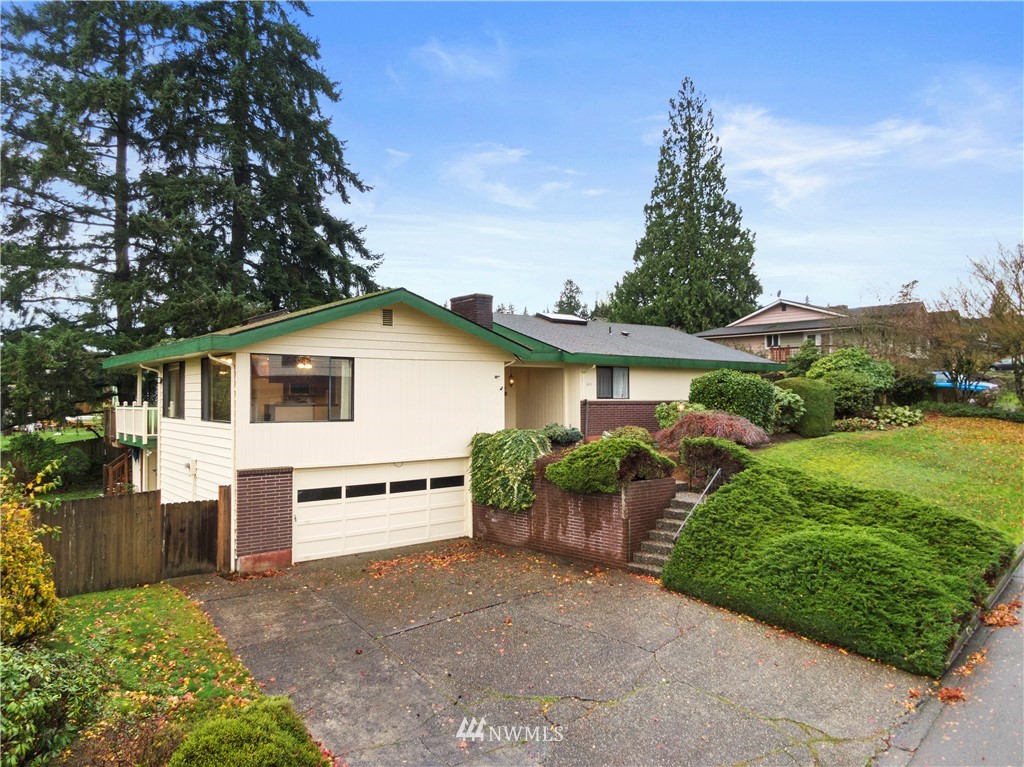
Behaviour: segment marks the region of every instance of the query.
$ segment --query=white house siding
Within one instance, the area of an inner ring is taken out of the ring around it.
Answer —
[[[689,396],[690,385],[693,379],[707,371],[687,369],[669,368],[630,367],[629,378],[629,400],[646,401],[669,401],[685,399]],[[597,400],[596,367],[591,367],[581,376],[582,384],[579,399],[613,402],[611,399]]]
[[[513,355],[400,303],[393,306],[393,326],[383,326],[380,309],[282,336],[241,350],[236,356],[238,383],[236,387],[236,469],[288,466],[298,469],[418,461],[468,457],[468,443],[474,432],[499,430],[504,426],[503,368]],[[354,358],[354,420],[350,422],[250,423],[249,354],[303,354]]]
[[[185,417],[181,419],[161,417],[159,439],[159,478],[162,502],[169,503],[218,498],[218,486],[233,484],[233,469],[231,457],[232,437],[232,424],[204,421],[201,417],[201,360],[193,357],[185,362]],[[194,483],[187,465],[194,459],[197,469]]]

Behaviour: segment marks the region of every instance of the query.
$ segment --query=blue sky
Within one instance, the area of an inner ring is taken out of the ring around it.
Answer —
[[[1024,89],[1024,3],[362,3],[314,2],[302,27],[321,41],[322,65],[343,90],[342,102],[329,108],[352,168],[375,189],[337,210],[364,228],[369,247],[385,256],[377,278],[388,287],[404,286],[438,302],[467,292],[491,292],[497,301],[538,312],[554,303],[566,278],[577,281],[588,303],[611,289],[630,267],[653,182],[669,102],[684,76],[691,77],[714,111],[730,193],[756,237],[755,268],[769,301],[777,295],[817,303],[861,305],[889,298],[908,280],[920,280],[919,295],[930,300],[966,274],[967,259],[1024,240]]]

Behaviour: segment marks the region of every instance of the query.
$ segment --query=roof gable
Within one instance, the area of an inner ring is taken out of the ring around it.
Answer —
[[[139,351],[110,357],[104,361],[103,368],[111,369],[207,353],[223,353],[337,320],[397,303],[402,303],[518,356],[531,352],[530,348],[515,340],[477,324],[403,288],[368,294],[278,316],[273,315],[257,321],[192,338],[174,341]]]
[[[836,318],[846,316],[842,313],[828,308],[787,300],[781,298],[725,326],[730,328],[746,324],[751,320],[778,308],[785,310],[785,306],[800,310],[801,315],[800,319],[808,319],[807,314],[810,313],[819,315],[823,318]]]

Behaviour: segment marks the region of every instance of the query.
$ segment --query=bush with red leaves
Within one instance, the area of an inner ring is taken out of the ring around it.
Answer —
[[[770,441],[767,432],[741,416],[721,411],[708,411],[687,413],[671,427],[654,433],[654,437],[662,450],[673,451],[679,449],[681,440],[698,437],[712,437],[726,439],[747,447],[751,447],[766,444]]]

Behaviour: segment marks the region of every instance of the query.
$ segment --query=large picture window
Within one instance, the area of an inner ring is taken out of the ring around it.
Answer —
[[[251,422],[353,421],[354,360],[350,358],[300,355],[251,354]]]
[[[231,367],[204,357],[201,362],[202,410],[202,420],[208,421],[231,422]]]
[[[597,398],[629,399],[629,367],[607,367],[597,366]]]
[[[162,413],[165,418],[184,418],[185,361],[166,363],[163,367],[163,402]]]

